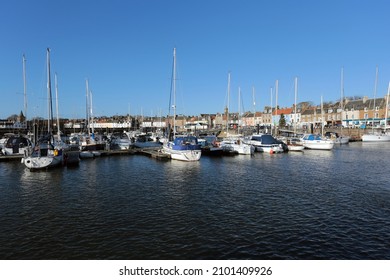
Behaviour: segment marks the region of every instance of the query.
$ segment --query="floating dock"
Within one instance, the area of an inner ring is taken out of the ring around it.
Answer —
[[[0,162],[3,161],[13,161],[17,160],[21,161],[21,160],[24,156],[20,154],[15,154],[17,155],[0,155]]]
[[[161,148],[146,148],[138,150],[138,153],[151,157],[157,160],[169,160],[171,159],[170,155],[165,153],[161,152]]]
[[[136,154],[145,155],[149,157],[153,158],[157,160],[169,160],[171,159],[170,155],[165,153],[161,152],[161,148],[157,147],[151,148],[135,148],[127,150],[104,150],[98,151],[101,156],[105,156],[128,155],[132,155]],[[76,162],[79,157],[79,151],[66,151],[65,154],[69,163]],[[18,155],[0,155],[0,162],[5,161],[13,161],[20,160],[25,156],[17,154]]]

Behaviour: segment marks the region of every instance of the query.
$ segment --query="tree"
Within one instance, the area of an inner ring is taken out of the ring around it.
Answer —
[[[14,114],[10,116],[6,119],[9,121],[13,121],[16,122],[18,118],[18,115]]]
[[[297,109],[299,109],[303,111],[304,110],[307,108],[311,107],[313,106],[313,102],[309,101],[304,101],[306,102],[301,102],[297,104]]]
[[[282,113],[279,120],[279,128],[284,128],[286,126],[286,122],[285,115]]]

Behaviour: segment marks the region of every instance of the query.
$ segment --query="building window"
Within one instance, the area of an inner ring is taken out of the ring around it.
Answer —
[[[379,107],[377,105],[375,108],[375,111],[379,111]]]
[[[364,115],[364,119],[368,119],[368,114],[366,112]]]
[[[364,112],[367,112],[367,107],[365,107],[364,110]],[[365,118],[366,118],[366,117],[365,116]]]
[[[374,118],[379,118],[379,113],[375,113],[374,116]]]

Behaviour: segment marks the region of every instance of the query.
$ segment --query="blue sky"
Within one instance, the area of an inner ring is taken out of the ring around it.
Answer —
[[[253,110],[252,87],[255,88],[256,109],[261,110],[271,103],[270,89],[279,80],[278,104],[282,107],[294,104],[294,76],[299,78],[298,102],[307,100],[319,105],[322,94],[324,101],[335,101],[340,98],[340,71],[344,67],[344,96],[374,96],[375,66],[379,68],[377,96],[385,96],[390,78],[390,3],[385,0],[354,1],[332,0],[323,1],[205,0],[190,1],[168,0],[61,0],[17,0],[3,1],[0,11],[0,118],[5,118],[23,110],[22,54],[26,54],[28,109],[28,117],[47,116],[46,85],[46,47],[51,48],[51,63],[53,82],[55,71],[58,76],[59,106],[60,117],[81,118],[85,116],[85,79],[88,78],[93,97],[93,111],[96,116],[121,114],[168,115],[173,48],[177,48],[177,113],[188,115],[222,112],[227,103],[227,75],[231,71],[230,111],[238,111],[238,88],[241,88],[242,110]]]

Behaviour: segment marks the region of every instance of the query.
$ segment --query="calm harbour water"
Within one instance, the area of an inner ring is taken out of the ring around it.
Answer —
[[[19,162],[0,162],[0,259],[302,259],[390,259],[390,143],[371,144],[367,143],[352,143],[328,151],[306,150],[302,153],[294,152],[273,155],[256,153],[254,157],[244,156],[213,158],[203,156],[199,162],[159,161],[141,155],[103,157],[93,160],[83,160],[78,167],[53,169],[46,172],[31,172]]]

